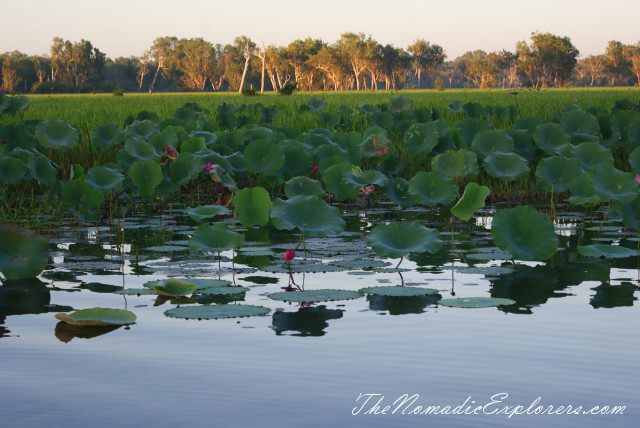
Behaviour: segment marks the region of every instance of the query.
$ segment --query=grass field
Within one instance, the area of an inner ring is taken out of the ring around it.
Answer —
[[[128,93],[121,97],[101,94],[91,95],[30,95],[31,107],[22,117],[0,116],[0,124],[18,122],[23,119],[65,120],[84,133],[99,124],[114,123],[121,126],[127,117],[134,116],[144,110],[158,114],[160,120],[172,117],[174,111],[186,103],[193,102],[209,110],[211,119],[215,117],[215,108],[223,102],[238,105],[259,103],[278,106],[279,112],[273,124],[298,128],[303,132],[319,126],[317,115],[298,112],[298,108],[313,98],[320,98],[326,101],[328,111],[333,111],[343,103],[355,108],[363,104],[384,104],[397,95],[402,95],[412,100],[415,108],[432,107],[441,112],[448,122],[459,120],[461,116],[448,113],[447,108],[452,101],[475,102],[485,105],[515,105],[520,117],[535,116],[545,119],[551,118],[566,103],[575,103],[585,110],[592,107],[610,110],[617,100],[627,99],[635,103],[640,102],[640,88],[599,88],[587,89],[519,90],[515,96],[512,90],[444,90],[356,92],[324,92],[298,93],[291,96],[284,96],[268,93],[253,97],[246,97],[236,93],[162,93],[148,94]]]

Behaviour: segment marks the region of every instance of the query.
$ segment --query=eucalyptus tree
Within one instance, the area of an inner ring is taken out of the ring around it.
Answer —
[[[333,88],[336,91],[342,89],[342,82],[344,74],[343,68],[344,62],[341,56],[341,52],[334,46],[323,46],[315,55],[308,60],[309,65],[319,70],[323,73],[325,80],[328,79],[332,82]]]
[[[417,39],[413,44],[408,46],[407,50],[412,54],[412,66],[416,74],[418,87],[421,87],[421,78],[423,71],[427,81],[427,88],[431,87],[431,78],[434,76],[437,69],[443,63],[446,58],[446,54],[441,46],[428,42],[423,39]]]
[[[243,57],[245,61],[241,79],[239,87],[238,92],[242,92],[245,80],[249,66],[250,60],[256,50],[256,46],[254,42],[249,38],[245,36],[239,36],[234,41],[234,45]]]
[[[215,54],[215,49],[211,43],[200,38],[193,38],[191,39],[180,39],[176,44],[176,63],[178,68],[182,73],[182,82],[190,89],[201,92],[204,91],[207,82],[212,73],[216,61]]]
[[[531,46],[523,41],[517,43],[516,52],[519,58],[519,64],[520,68],[534,87],[543,86],[564,86],[577,63],[578,49],[571,43],[570,38],[557,36],[549,33],[540,33],[536,32],[531,35]]]
[[[640,42],[639,42],[629,50],[630,68],[631,73],[636,77],[636,83],[640,86]]]
[[[378,91],[378,81],[382,74],[382,52],[383,46],[374,40],[368,39],[365,45],[365,54],[367,58],[367,70],[370,76],[370,89]]]
[[[14,93],[17,89],[22,80],[22,78],[19,74],[17,66],[17,55],[15,52],[11,54],[6,55],[2,58],[1,73],[2,78],[0,87],[3,92],[10,93]]]
[[[387,44],[379,49],[380,72],[380,76],[385,82],[385,89],[388,90],[397,88],[396,84],[399,76],[405,75],[410,65],[410,57],[407,52],[400,48],[396,48],[392,45]]]
[[[221,91],[224,80],[226,62],[225,61],[225,48],[222,44],[217,44],[213,47],[215,55],[215,61],[211,70],[211,74],[209,76],[209,81],[212,87],[212,91]]]
[[[260,92],[263,93],[264,91],[265,72],[266,68],[266,49],[263,41],[262,44],[262,49],[259,49],[253,54],[260,59],[261,59],[262,66],[261,73],[261,87]]]
[[[54,38],[50,47],[51,67],[51,80],[56,81],[60,80],[64,81],[71,82],[72,45],[70,41],[66,41],[59,37],[54,37]]]
[[[285,49],[287,62],[289,63],[294,72],[294,80],[302,85],[303,80],[306,80],[306,87],[309,91],[312,88],[315,68],[309,62],[310,58],[316,55],[325,44],[320,39],[313,39],[308,37],[304,40],[298,39],[290,43]]]
[[[273,91],[277,92],[277,90],[287,84],[292,79],[291,71],[292,71],[290,66],[286,59],[286,49],[283,47],[278,47],[271,45],[266,48],[266,57],[265,64],[266,70],[272,85]]]
[[[501,83],[503,89],[507,86],[512,88],[518,79],[517,74],[517,62],[518,58],[517,54],[504,50],[490,53],[488,58],[496,73],[495,78],[496,76],[497,81]]]
[[[93,46],[89,41],[83,39],[79,42],[72,43],[64,40],[58,37],[54,37],[51,47],[51,57],[52,81],[62,78],[63,80],[81,88],[88,79],[99,74],[102,70],[106,61],[106,55]]]
[[[586,85],[593,86],[597,81],[605,76],[605,61],[603,55],[591,55],[578,61],[575,71],[579,81]]]
[[[150,73],[150,63],[152,58],[152,54],[150,50],[145,50],[143,54],[139,59],[137,65],[136,80],[138,84],[138,91],[141,92],[143,85],[145,76]]]
[[[340,39],[336,42],[335,47],[340,51],[353,72],[353,76],[355,80],[356,89],[360,91],[360,76],[366,71],[368,62],[366,46],[371,37],[366,40],[364,33],[360,33],[356,34],[351,32],[347,32],[342,34]]]
[[[604,60],[605,69],[610,80],[611,86],[619,85],[624,83],[625,79],[631,75],[631,62],[629,56],[625,54],[629,48],[618,41],[613,40],[609,41],[604,56]]]
[[[150,49],[152,58],[156,64],[156,70],[149,88],[149,93],[151,93],[155,87],[158,76],[161,70],[168,68],[172,59],[177,41],[177,37],[170,37],[166,36],[164,37],[159,37],[155,39],[151,48]]]
[[[473,57],[466,62],[465,77],[476,86],[483,89],[493,88],[498,82],[496,75],[497,75],[497,71],[488,54],[480,49],[473,52]]]

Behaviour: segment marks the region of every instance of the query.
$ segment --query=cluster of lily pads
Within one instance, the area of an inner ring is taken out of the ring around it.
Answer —
[[[549,122],[535,117],[515,118],[515,108],[453,102],[446,114],[459,119],[450,125],[438,110],[426,108],[414,109],[410,100],[400,95],[381,105],[341,106],[331,113],[322,99],[313,99],[300,108],[318,115],[326,127],[305,131],[271,124],[278,110],[260,105],[240,107],[222,103],[214,114],[192,102],[178,109],[171,119],[160,121],[154,113],[142,112],[122,128],[115,124],[99,125],[88,134],[91,151],[113,153],[114,161],[85,168],[73,163],[68,177],[60,177],[61,166],[52,160],[58,155],[74,151],[80,143],[80,132],[63,121],[28,121],[1,127],[0,184],[15,187],[35,179],[48,195],[56,194],[69,210],[86,222],[100,220],[107,200],[150,200],[152,196],[193,192],[193,187],[215,185],[217,203],[190,207],[184,212],[199,224],[188,241],[192,251],[217,254],[243,247],[245,236],[234,228],[237,222],[244,228],[269,227],[300,232],[300,240],[292,252],[305,245],[306,238],[321,238],[341,233],[345,227],[343,213],[332,203],[359,199],[364,206],[374,195],[404,209],[417,205],[451,210],[451,221],[470,221],[492,191],[481,182],[488,176],[506,183],[536,178],[538,186],[549,193],[552,207],[560,192],[575,206],[616,211],[628,229],[638,230],[640,218],[639,182],[640,160],[640,112],[630,103],[618,102],[611,112],[584,111],[569,103]],[[497,210],[490,227],[494,245],[518,261],[548,260],[557,252],[558,240],[552,220],[531,205]],[[436,253],[442,246],[441,232],[418,223],[400,220],[374,226],[365,241],[378,256],[400,259],[411,253]],[[46,264],[46,241],[4,225],[0,230],[0,271],[6,279],[37,276]],[[592,257],[620,257],[634,251],[613,245],[595,244],[578,247],[581,254]],[[408,179],[402,177],[404,152],[416,158],[424,168]],[[363,133],[351,130],[360,121],[369,125]],[[294,271],[303,267],[285,259],[285,268]],[[214,220],[222,215],[233,219],[232,223]],[[513,129],[495,128],[513,122]]]

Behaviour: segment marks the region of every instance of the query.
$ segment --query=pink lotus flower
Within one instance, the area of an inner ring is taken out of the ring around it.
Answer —
[[[204,164],[203,167],[204,170],[207,171],[214,166],[213,165],[211,162],[208,162]]]
[[[314,164],[311,169],[311,174],[313,174],[317,173],[317,172],[319,168],[320,167],[316,164]]]
[[[635,180],[638,184],[639,186],[640,184],[640,174],[636,174],[635,179]]]
[[[369,195],[374,192],[374,187],[372,186],[366,186],[364,189],[364,193],[367,195]]]
[[[290,264],[293,259],[294,259],[296,255],[294,251],[289,249],[290,250],[287,250],[281,260],[283,260],[287,263]]]

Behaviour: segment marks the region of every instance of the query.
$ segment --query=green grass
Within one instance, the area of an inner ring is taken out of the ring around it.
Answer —
[[[593,89],[557,89],[540,91],[522,90],[514,97],[511,90],[453,90],[437,91],[433,90],[399,91],[323,92],[299,93],[289,96],[267,93],[253,97],[247,97],[234,93],[207,93],[203,94],[189,93],[148,94],[128,93],[121,97],[115,97],[109,94],[84,95],[30,95],[31,106],[23,116],[0,116],[0,124],[18,122],[23,119],[65,120],[85,134],[99,124],[114,123],[121,126],[129,116],[135,117],[139,112],[145,110],[156,113],[161,120],[172,117],[174,111],[188,102],[195,102],[210,111],[210,117],[214,119],[216,107],[223,102],[238,105],[259,103],[278,106],[279,112],[274,124],[295,127],[303,131],[320,126],[316,115],[311,113],[298,113],[298,107],[313,98],[322,98],[328,103],[327,111],[333,111],[343,103],[356,108],[364,103],[375,104],[387,103],[390,98],[399,95],[412,99],[415,108],[424,107],[433,107],[442,113],[447,121],[453,122],[464,116],[450,113],[446,110],[452,101],[475,102],[485,105],[515,105],[521,117],[536,116],[544,119],[553,117],[553,113],[560,110],[566,103],[574,102],[584,110],[591,107],[610,110],[615,101],[627,98],[634,102],[640,102],[640,88],[598,88]]]

